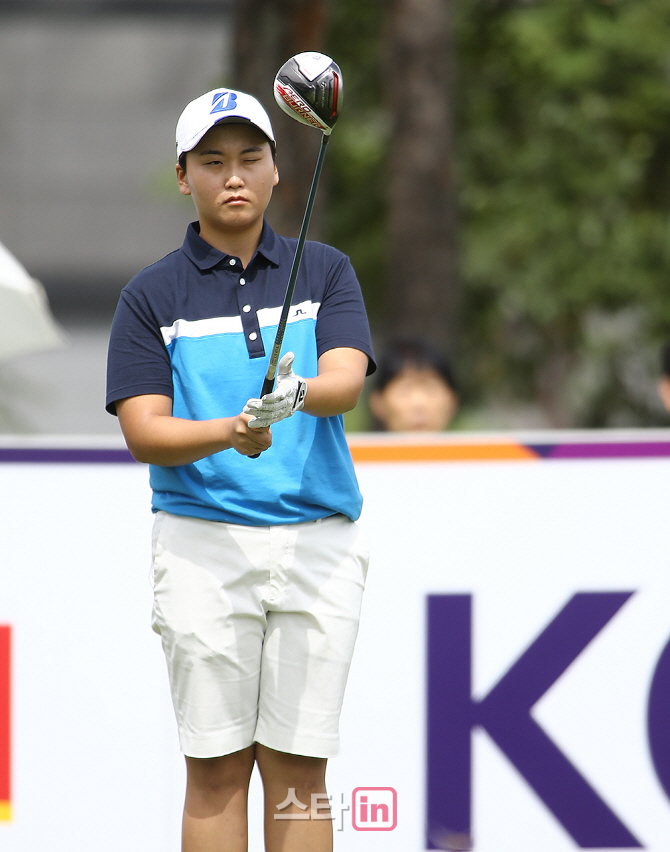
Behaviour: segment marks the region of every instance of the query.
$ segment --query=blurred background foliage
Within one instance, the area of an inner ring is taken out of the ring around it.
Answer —
[[[386,272],[385,256],[387,215],[386,205],[387,165],[390,124],[390,112],[384,99],[383,79],[385,14],[383,3],[361,3],[345,0],[345,3],[331,3],[326,41],[326,47],[342,68],[345,87],[343,109],[337,125],[337,144],[330,146],[328,152],[328,199],[327,226],[329,239],[350,256],[365,290],[366,304],[371,315],[380,319],[383,313]]]
[[[454,158],[458,204],[458,276],[433,284],[461,289],[455,336],[441,342],[452,355],[464,394],[459,427],[610,427],[654,425],[666,422],[655,393],[660,347],[670,328],[670,0],[546,0],[542,2],[476,0],[451,4],[455,77],[450,90],[454,140],[444,139],[444,158]],[[394,331],[382,314],[388,276],[386,226],[392,204],[412,204],[412,198],[387,198],[393,109],[404,109],[384,87],[389,61],[383,49],[389,20],[403,1],[363,4],[342,0],[331,4],[327,48],[342,66],[346,85],[345,105],[330,156],[328,239],[350,254],[362,282],[374,326],[384,337]],[[406,299],[411,303],[413,282],[408,282]]]
[[[256,94],[269,109],[278,141],[279,183],[267,218],[281,233],[297,236],[318,151],[319,134],[279,112],[270,95],[273,75],[290,56],[305,50],[324,50],[343,67],[345,101],[327,156],[309,236],[330,242],[351,256],[366,296],[377,352],[394,336],[424,336],[449,354],[463,395],[455,429],[626,427],[668,425],[656,391],[661,346],[670,328],[670,0],[144,0],[0,0],[0,93],[5,118],[0,131],[5,151],[0,202],[0,239],[45,286],[56,316],[70,334],[70,347],[0,364],[0,431],[111,431],[118,427],[101,409],[106,340],[118,293],[136,271],[179,245],[193,208],[175,191],[172,142],[175,119],[188,99],[219,84]],[[367,429],[371,422],[364,402],[348,420],[348,428]],[[132,141],[132,158],[117,138]]]

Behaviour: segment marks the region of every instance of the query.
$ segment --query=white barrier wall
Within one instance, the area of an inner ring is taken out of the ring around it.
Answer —
[[[394,852],[471,848],[480,852],[561,852],[578,848],[670,850],[670,594],[668,501],[670,431],[492,437],[451,435],[422,442],[372,436],[350,441],[366,503],[362,520],[373,551],[363,618],[342,719],[343,755],[329,763],[329,785],[334,807],[337,849]],[[0,848],[12,852],[140,849],[144,852],[177,852],[184,778],[159,638],[150,631],[149,544],[151,518],[146,467],[129,462],[121,449],[5,444],[0,452]],[[253,782],[250,851],[262,850],[259,784]]]

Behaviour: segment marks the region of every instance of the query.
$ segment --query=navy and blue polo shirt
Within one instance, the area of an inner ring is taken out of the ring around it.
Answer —
[[[251,262],[243,269],[240,259],[217,250],[199,236],[198,223],[190,224],[182,247],[141,272],[123,289],[112,326],[108,355],[107,410],[115,414],[115,402],[135,395],[160,394],[173,398],[173,416],[197,421],[238,415],[249,398],[259,396],[274,341],[297,240],[278,236],[265,221],[260,242]],[[254,460],[229,449],[181,467],[150,466],[153,510],[231,523],[260,526],[302,522],[342,512],[354,520],[360,515],[362,500],[345,437],[342,416],[319,418],[300,412],[272,426],[273,446]],[[307,377],[317,375],[317,359],[331,348],[346,347],[362,350],[369,358],[368,374],[375,370],[368,323],[358,281],[347,257],[329,245],[308,241],[305,246],[281,352],[295,352],[294,372]]]

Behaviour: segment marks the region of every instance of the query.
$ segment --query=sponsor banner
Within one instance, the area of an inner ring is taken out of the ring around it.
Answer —
[[[57,450],[46,460],[30,456],[24,461],[9,460],[0,464],[0,625],[11,626],[11,811],[3,805],[5,819],[0,822],[0,849],[10,852],[64,852],[87,849],[108,852],[132,846],[145,852],[178,852],[184,785],[183,759],[179,752],[160,639],[151,629],[150,542],[152,520],[147,468],[120,457],[114,464],[106,447],[96,460],[93,448],[47,447],[43,451]],[[8,762],[0,757],[0,785],[7,782]],[[0,671],[7,675],[7,654],[0,651]],[[37,447],[17,443],[15,449],[37,452]],[[7,705],[0,687],[0,720]]]
[[[372,555],[359,635],[342,716],[342,755],[329,761],[327,797],[301,802],[291,790],[275,806],[277,819],[333,819],[335,848],[355,852],[426,852],[431,849],[515,852],[629,849],[670,850],[670,554],[667,531],[670,431],[631,432],[541,433],[537,435],[357,436],[350,440],[365,504],[361,521]],[[66,852],[95,843],[96,852],[113,852],[131,837],[146,852],[178,852],[184,780],[160,640],[150,629],[149,553],[151,525],[147,471],[118,446],[13,444],[0,441],[0,643],[0,715],[0,803],[0,847],[17,852]],[[251,788],[250,849],[262,848],[262,789],[256,772]]]
[[[354,461],[359,463],[380,462],[510,461],[577,460],[646,458],[665,458],[670,456],[670,435],[667,430],[647,430],[643,433],[635,430],[611,431],[606,435],[594,429],[588,432],[557,432],[515,438],[495,435],[465,436],[454,433],[438,436],[421,434],[409,435],[402,440],[391,434],[374,434],[355,436],[349,442]]]
[[[351,758],[346,777],[361,785],[393,787],[397,794],[397,827],[388,833],[350,834],[347,850],[474,850],[478,852],[563,852],[580,849],[644,849],[663,852],[670,848],[670,561],[667,532],[670,435],[661,432],[535,435],[521,438],[451,435],[441,440],[370,435],[350,441],[365,502],[362,520],[372,555],[363,615],[343,718],[343,758],[331,762],[331,782],[344,786],[340,773]]]

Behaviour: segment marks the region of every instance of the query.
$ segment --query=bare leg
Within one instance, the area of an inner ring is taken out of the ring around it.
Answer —
[[[266,852],[333,852],[333,821],[322,817],[328,815],[325,783],[326,759],[308,757],[280,752],[256,744],[256,758],[263,782],[265,807],[265,836]],[[313,812],[308,819],[282,820],[274,819],[275,814],[308,813],[292,805],[277,812],[277,806],[286,800],[290,788],[294,788],[297,800],[311,809],[312,794],[319,794],[319,820]]]
[[[206,759],[186,758],[187,782],[182,831],[182,852],[241,852],[246,852],[248,843],[247,812],[248,788],[254,764],[254,746],[219,758]]]

